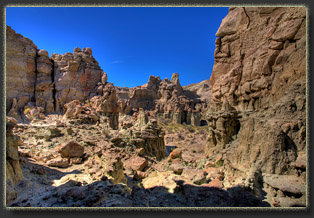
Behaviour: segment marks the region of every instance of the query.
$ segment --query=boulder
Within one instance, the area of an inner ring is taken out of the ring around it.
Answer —
[[[57,152],[60,153],[63,158],[81,157],[84,153],[84,147],[76,142],[75,141],[72,141],[65,143],[61,145],[57,148]]]
[[[135,171],[142,171],[146,167],[148,166],[148,162],[145,158],[138,156],[134,156],[132,157],[125,162],[125,167],[131,169]]]

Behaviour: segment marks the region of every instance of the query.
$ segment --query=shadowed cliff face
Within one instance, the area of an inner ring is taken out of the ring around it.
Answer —
[[[296,167],[300,161],[306,161],[305,149],[306,145],[306,20],[306,7],[238,7],[230,9],[228,14],[223,20],[221,25],[216,34],[215,62],[210,80],[212,88],[212,97],[213,103],[207,113],[207,118],[210,128],[210,134],[207,145],[207,151],[209,155],[223,154],[226,178],[225,183],[234,184],[239,182],[241,177],[246,181],[250,178],[252,185],[259,194],[262,188],[268,186],[274,188],[269,181],[263,179],[266,174],[276,175],[293,175],[299,181],[289,186],[303,187],[302,194],[305,198],[305,168]],[[272,197],[281,197],[275,193]]]

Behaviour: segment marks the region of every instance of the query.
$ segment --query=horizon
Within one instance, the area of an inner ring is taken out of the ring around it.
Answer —
[[[107,73],[109,82],[121,87],[130,87],[140,86],[147,83],[150,75],[170,79],[173,73],[179,73],[179,79],[182,86],[198,83],[210,78],[214,62],[214,56],[216,33],[223,18],[228,14],[228,7],[6,7],[6,24],[18,33],[31,40],[40,49],[47,50],[50,56],[54,53],[62,54],[69,52],[73,53],[73,49],[77,47],[83,48],[88,46],[92,49],[94,57],[103,71]]]

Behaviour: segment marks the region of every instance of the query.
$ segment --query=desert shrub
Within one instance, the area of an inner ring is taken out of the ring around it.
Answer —
[[[31,109],[30,108],[26,108],[24,111],[24,115],[26,115]]]

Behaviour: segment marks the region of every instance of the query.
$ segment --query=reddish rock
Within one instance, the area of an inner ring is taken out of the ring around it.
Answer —
[[[78,143],[74,141],[70,141],[70,142],[65,143],[61,145],[57,148],[57,152],[59,152],[60,153],[62,157],[66,158],[73,157],[81,157],[84,153],[84,147],[79,144]]]
[[[169,155],[169,158],[167,159],[172,159],[181,158],[182,156],[182,150],[178,149],[174,149]]]
[[[91,95],[96,95],[97,85],[99,83],[101,83],[101,79],[104,73],[97,62],[92,55],[92,52],[90,48],[83,48],[83,51],[79,51],[76,47],[74,53],[68,52],[62,55],[56,54],[52,54],[51,57],[54,63],[54,75],[55,87],[56,111],[62,111],[64,104],[74,100],[84,101]]]
[[[216,158],[215,163],[216,163],[221,160],[222,160],[223,156],[222,158],[222,154],[218,154]]]
[[[213,188],[217,188],[222,189],[223,187],[223,186],[222,182],[218,179],[214,179],[212,180],[207,184],[203,184],[202,186]]]
[[[205,165],[206,168],[210,167],[214,167],[215,166],[215,162],[211,161],[207,161]]]
[[[148,166],[148,162],[145,158],[137,156],[134,156],[132,157],[125,162],[125,166],[130,169],[137,171],[141,171],[146,167]]]

